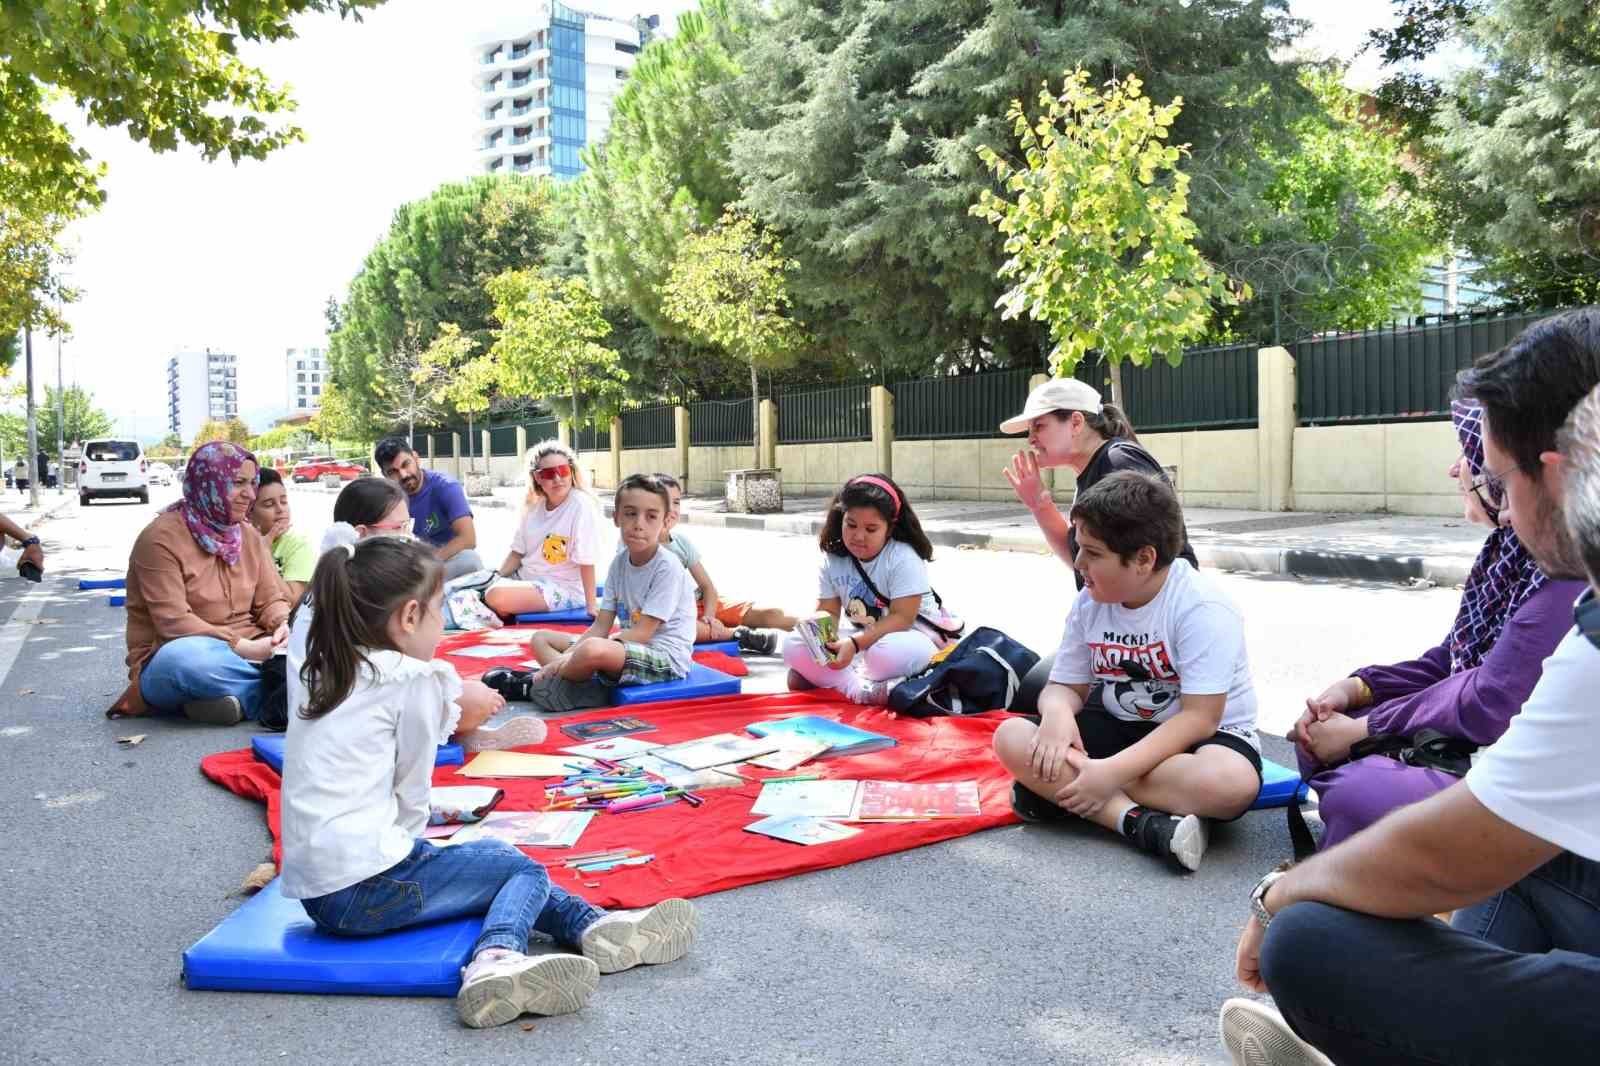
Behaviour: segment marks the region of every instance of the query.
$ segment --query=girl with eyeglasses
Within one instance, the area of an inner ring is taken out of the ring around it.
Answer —
[[[584,608],[592,616],[598,610],[595,567],[610,546],[598,505],[585,484],[575,453],[557,440],[545,440],[528,451],[528,495],[522,518],[507,555],[498,570],[499,577],[484,594],[485,604],[502,616]]]

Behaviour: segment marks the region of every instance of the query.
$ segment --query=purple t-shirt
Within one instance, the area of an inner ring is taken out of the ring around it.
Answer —
[[[462,486],[453,478],[431,470],[425,470],[420,490],[408,499],[408,508],[413,521],[413,532],[416,537],[436,547],[446,544],[453,537],[452,522],[464,517],[471,517],[472,513]]]

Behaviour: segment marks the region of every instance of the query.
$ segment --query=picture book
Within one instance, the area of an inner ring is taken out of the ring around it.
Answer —
[[[861,754],[894,746],[898,744],[894,738],[845,725],[817,715],[804,715],[791,718],[751,724],[745,728],[752,734],[779,740],[788,748],[796,739],[825,743],[830,747],[821,757],[830,758],[835,756]]]
[[[787,743],[785,747],[771,754],[748,760],[749,765],[766,769],[782,771],[794,769],[829,750],[829,745],[821,741],[811,742],[800,740],[794,740]]]
[[[521,650],[519,647],[509,646],[505,644],[479,644],[457,649],[447,653],[452,656],[479,659],[491,659],[504,658]]]
[[[494,778],[519,777],[565,777],[573,774],[575,765],[592,770],[593,764],[586,759],[568,755],[492,750],[480,752],[457,771],[460,776]]]
[[[593,816],[593,811],[558,811],[554,812],[494,812],[481,821],[462,828],[448,839],[451,844],[483,839],[498,839],[517,846],[542,847],[570,847],[575,844]]]
[[[787,816],[783,817],[768,817],[743,828],[748,831],[803,845],[810,845],[830,843],[857,835],[862,830],[823,818]]]
[[[567,724],[560,726],[561,731],[575,740],[588,741],[654,731],[655,726],[638,718],[630,716],[625,716],[584,722]]]
[[[742,777],[714,769],[693,770],[660,758],[653,752],[620,759],[624,765],[636,767],[676,787],[693,791],[739,786],[746,782]]]
[[[609,760],[617,760],[657,748],[657,744],[625,736],[616,736],[610,738],[564,748],[560,750],[576,755]]]
[[[701,769],[740,762],[778,750],[782,745],[779,741],[746,737],[725,733],[655,749],[654,755],[690,769]]]
[[[856,809],[850,821],[898,821],[949,818],[975,817],[981,814],[978,785],[975,781],[947,782],[902,782],[867,780],[860,783]]]
[[[750,813],[763,816],[799,816],[821,818],[848,819],[854,810],[859,782],[852,780],[812,780],[808,781],[773,782],[765,783]]]
[[[504,797],[503,790],[489,786],[436,786],[431,789],[429,825],[443,825],[476,822],[486,816]]]

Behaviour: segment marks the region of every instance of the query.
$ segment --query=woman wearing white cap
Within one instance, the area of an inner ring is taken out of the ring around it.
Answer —
[[[999,424],[1003,434],[1027,433],[1030,447],[1018,452],[1004,473],[1020,501],[1029,508],[1052,550],[1072,568],[1077,548],[1070,524],[1057,508],[1039,473],[1043,468],[1067,466],[1076,473],[1076,491],[1080,494],[1109,474],[1124,470],[1156,475],[1171,484],[1159,462],[1141,445],[1125,414],[1115,405],[1103,403],[1097,390],[1080,380],[1054,377],[1032,390],[1021,413]],[[1198,569],[1198,563],[1186,534],[1180,555]],[[1081,589],[1083,580],[1074,567],[1074,579]]]

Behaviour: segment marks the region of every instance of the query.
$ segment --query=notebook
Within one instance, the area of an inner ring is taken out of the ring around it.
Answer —
[[[577,756],[494,750],[480,752],[456,772],[461,776],[494,778],[517,777],[566,777],[575,773],[574,766],[580,766],[584,769],[594,769],[589,760]]]
[[[503,790],[490,786],[435,786],[431,788],[429,825],[441,825],[476,822],[488,814],[504,797]]]
[[[978,785],[975,781],[947,782],[902,782],[867,780],[860,783],[856,809],[850,821],[891,821],[975,817],[981,814]]]
[[[795,816],[843,819],[849,818],[854,810],[859,782],[852,780],[813,780],[815,781],[771,782],[764,784],[750,813],[765,816]]]
[[[650,751],[660,745],[626,736],[615,736],[610,738],[567,747],[560,750],[575,755],[609,760],[613,761]]]
[[[740,776],[713,769],[692,770],[658,757],[652,752],[620,759],[625,766],[637,767],[675,787],[695,791],[744,785],[746,781]]]
[[[845,725],[817,715],[805,715],[792,718],[754,723],[745,728],[754,735],[779,740],[786,748],[798,740],[808,740],[829,744],[829,749],[822,757],[829,758],[841,755],[856,755],[896,746],[897,742],[894,738]]]
[[[778,741],[738,736],[730,732],[654,749],[654,755],[690,769],[701,769],[740,762],[779,750],[782,745]]]
[[[571,847],[579,838],[593,816],[593,811],[558,811],[554,812],[494,812],[479,822],[463,827],[449,838],[448,845],[483,839],[498,839],[515,846],[548,847]]]
[[[748,760],[748,764],[755,767],[780,771],[792,770],[828,751],[830,747],[822,741],[810,742],[796,739],[790,742],[783,748],[773,753]]]
[[[565,724],[559,727],[563,733],[578,741],[588,741],[611,737],[654,731],[655,726],[636,717],[630,716],[619,717],[583,722]]]
[[[833,842],[857,835],[862,830],[823,818],[788,816],[784,817],[769,817],[744,827],[746,831],[768,836],[802,845],[813,845]]]

